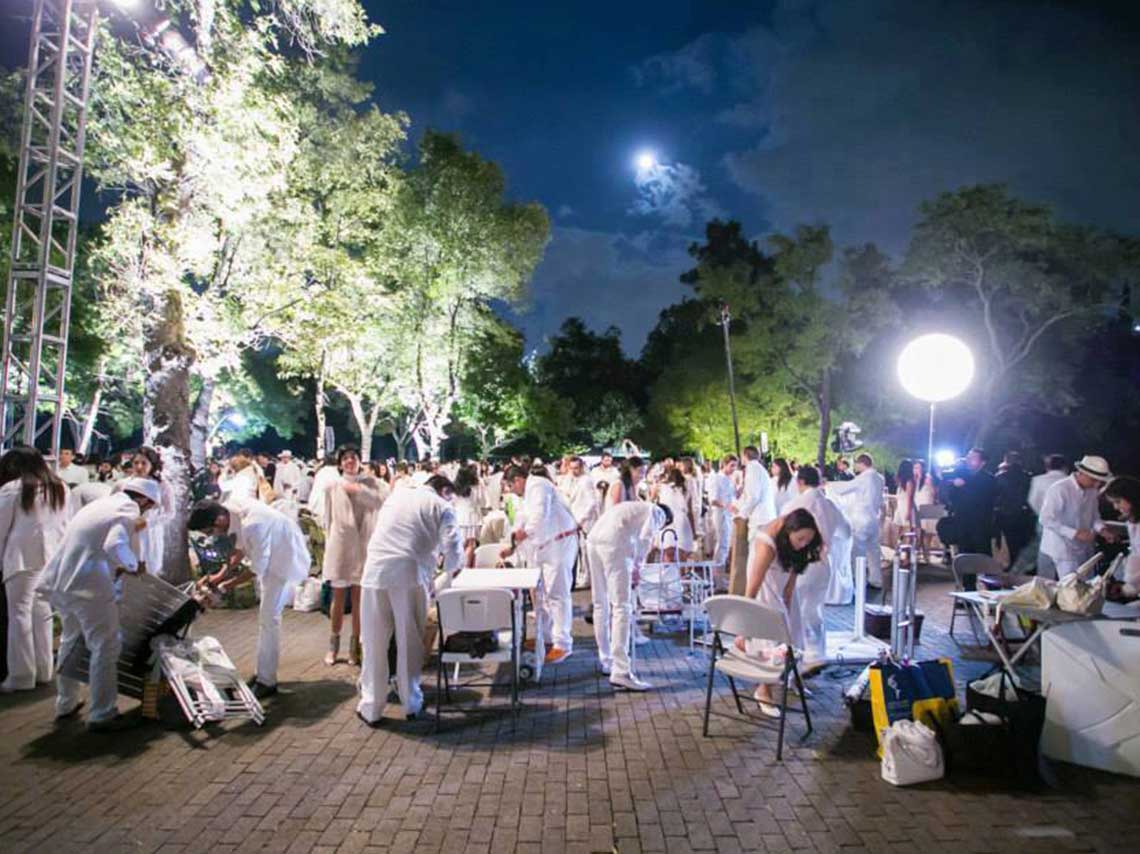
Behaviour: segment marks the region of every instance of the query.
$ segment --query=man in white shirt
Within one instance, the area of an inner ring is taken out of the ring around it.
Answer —
[[[776,518],[775,499],[770,476],[761,462],[759,450],[753,446],[746,446],[742,452],[745,461],[743,490],[742,494],[732,508],[736,518],[746,519],[748,524],[748,541],[750,545],[757,532]]]
[[[838,505],[821,491],[819,471],[813,466],[803,465],[797,470],[796,483],[799,493],[784,506],[781,515],[786,516],[796,509],[806,509],[814,518],[827,552],[819,560],[809,565],[796,583],[796,597],[799,603],[806,644],[805,653],[805,668],[810,669],[823,663],[826,657],[826,638],[823,610],[834,574],[845,574],[850,578],[850,569],[843,563],[850,560],[851,529],[847,519]]]
[[[613,465],[613,457],[611,453],[607,452],[603,452],[599,464],[590,472],[596,489],[599,483],[612,484],[620,475],[619,469]]]
[[[447,478],[436,474],[423,485],[395,490],[380,509],[371,537],[361,583],[361,633],[363,648],[357,715],[369,726],[378,726],[387,704],[389,674],[388,649],[394,635],[397,644],[397,690],[405,717],[413,718],[422,710],[423,698],[420,683],[425,652],[423,638],[427,615],[427,591],[435,573],[438,553],[443,553],[443,570],[455,574],[463,564],[463,544],[452,502],[454,487]]]
[[[309,493],[307,505],[310,512],[323,528],[325,521],[325,497],[327,488],[339,479],[340,475],[335,456],[326,456],[321,467],[314,476],[312,486]]]
[[[224,504],[212,501],[201,501],[193,508],[188,525],[190,531],[207,531],[216,536],[232,536],[236,546],[225,568],[205,580],[208,585],[220,591],[231,589],[257,577],[260,583],[256,674],[250,682],[254,694],[260,699],[277,693],[277,672],[280,654],[282,612],[296,585],[307,578],[312,564],[305,536],[295,521],[279,511],[261,502],[247,501]],[[250,567],[236,574],[231,572],[246,558]]]
[[[727,562],[731,542],[732,520],[731,508],[736,496],[732,479],[736,471],[738,461],[736,455],[728,454],[721,460],[719,470],[710,474],[706,481],[709,506],[709,525],[712,541],[716,544],[712,559],[715,564],[723,567]]]
[[[277,498],[283,498],[299,500],[297,495],[303,475],[301,467],[293,458],[292,452],[286,448],[279,455],[279,461],[276,467],[273,485]]]
[[[543,620],[544,636],[551,638],[553,645],[545,659],[547,664],[557,664],[569,657],[572,651],[572,618],[571,581],[578,545],[576,520],[552,482],[544,477],[528,476],[520,466],[511,466],[504,475],[504,484],[517,496],[522,496],[522,504],[515,516],[512,534],[512,546],[503,550],[504,558],[512,553],[517,545],[525,542],[528,556],[542,572],[543,592],[537,606],[537,619]]]
[[[58,661],[65,662],[81,638],[89,652],[89,693],[91,706],[87,718],[87,729],[93,732],[117,731],[129,725],[117,711],[117,664],[121,649],[117,580],[120,574],[139,572],[139,559],[131,547],[132,537],[141,526],[142,516],[159,502],[161,496],[157,480],[132,477],[124,481],[122,491],[94,501],[77,513],[68,526],[58,550],[44,568],[38,588],[60,615],[62,632]],[[56,719],[71,717],[80,709],[80,682],[60,674],[57,678]]]
[[[87,468],[74,462],[74,452],[70,449],[60,449],[59,456],[59,462],[57,468],[57,475],[70,487],[74,487],[90,480],[90,473]]]
[[[882,588],[882,561],[879,538],[881,513],[885,483],[884,478],[876,471],[871,454],[861,453],[855,459],[856,477],[849,481],[828,483],[826,490],[844,510],[851,527],[852,541],[851,562],[862,556],[866,561],[868,585]]]
[[[1107,539],[1114,539],[1113,532],[1106,530],[1099,513],[1099,491],[1111,478],[1108,464],[1102,457],[1085,455],[1076,465],[1073,474],[1054,483],[1047,492],[1039,516],[1042,532],[1038,568],[1038,574],[1046,578],[1056,577],[1060,579],[1073,572],[1094,554],[1096,536],[1099,531]]]
[[[633,671],[629,652],[633,613],[632,590],[638,569],[644,561],[656,534],[673,521],[668,508],[649,502],[629,501],[610,508],[596,524],[588,542],[594,629],[598,650],[600,668],[613,685],[635,691],[650,690],[652,685],[638,678]]]
[[[1062,455],[1052,454],[1045,458],[1045,472],[1035,476],[1031,479],[1027,502],[1036,515],[1040,516],[1046,494],[1053,484],[1068,477],[1066,461]]]
[[[600,505],[599,494],[591,477],[586,473],[584,461],[579,457],[572,457],[566,482],[566,496],[575,520],[583,533],[588,534],[600,514]]]

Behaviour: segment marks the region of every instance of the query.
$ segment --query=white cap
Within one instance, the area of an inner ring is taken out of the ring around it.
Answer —
[[[280,452],[278,456],[281,459],[292,459],[293,455],[290,449],[285,449]]]
[[[159,504],[161,500],[161,493],[159,483],[155,480],[148,478],[132,477],[123,481],[122,490],[128,493],[133,493],[145,497],[155,504]]]

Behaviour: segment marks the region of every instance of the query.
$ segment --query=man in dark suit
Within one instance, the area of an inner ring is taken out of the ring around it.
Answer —
[[[1021,464],[1020,453],[1010,450],[1005,455],[994,481],[996,491],[995,514],[997,530],[1005,539],[1009,555],[1010,567],[1015,563],[1019,554],[1034,534],[1034,515],[1028,504],[1030,477]]]
[[[972,448],[967,455],[965,471],[960,472],[950,483],[951,489],[949,499],[951,516],[955,519],[956,540],[960,553],[975,553],[991,555],[996,491],[994,477],[985,470],[987,459],[986,452],[980,448]]]

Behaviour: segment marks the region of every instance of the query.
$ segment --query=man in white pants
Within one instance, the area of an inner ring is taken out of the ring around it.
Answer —
[[[1054,571],[1058,580],[1074,572],[1094,554],[1097,533],[1111,540],[1115,535],[1106,529],[1100,517],[1099,506],[1099,491],[1111,477],[1108,464],[1103,457],[1086,455],[1076,465],[1073,474],[1054,483],[1046,492],[1039,518],[1042,530],[1038,572],[1044,577],[1051,577]]]
[[[588,543],[593,609],[593,622],[601,670],[613,685],[635,691],[649,690],[652,686],[632,673],[630,654],[630,638],[633,615],[632,590],[635,575],[650,549],[656,534],[672,522],[672,515],[667,507],[649,502],[634,501],[622,503],[607,510],[593,528]]]
[[[759,531],[776,518],[775,497],[769,474],[760,460],[760,451],[753,446],[748,446],[743,449],[744,467],[743,489],[741,495],[732,508],[735,517],[746,519],[748,523],[748,542],[750,546]]]
[[[363,649],[357,717],[373,728],[379,725],[387,704],[389,675],[388,648],[394,635],[397,653],[397,688],[404,715],[410,719],[420,712],[424,703],[420,683],[425,652],[423,639],[427,613],[427,592],[437,567],[437,555],[442,551],[444,571],[454,574],[463,565],[463,544],[452,502],[454,487],[446,477],[433,474],[424,485],[394,491],[379,511],[369,544],[361,585],[361,633]]]
[[[232,536],[236,546],[225,568],[205,580],[208,585],[222,591],[241,585],[256,576],[260,583],[260,600],[258,618],[257,669],[250,683],[256,697],[263,698],[277,693],[277,672],[279,663],[282,613],[297,584],[308,577],[311,561],[306,539],[297,523],[285,514],[259,501],[244,501],[227,504],[204,500],[195,505],[189,520],[190,531],[209,531],[216,536]],[[249,559],[249,568],[233,575],[232,570],[244,559]]]
[[[557,664],[569,657],[572,651],[572,616],[571,581],[578,545],[578,525],[572,513],[550,479],[538,476],[529,476],[520,466],[511,466],[504,475],[504,485],[523,500],[515,519],[511,546],[503,550],[502,557],[510,555],[519,544],[526,543],[527,552],[542,574],[543,592],[537,604],[537,618],[543,620],[543,636],[551,638],[553,645],[545,659],[546,664]]]
[[[731,507],[735,499],[735,489],[732,478],[736,471],[738,461],[736,455],[730,454],[721,459],[719,471],[711,473],[707,480],[706,485],[710,509],[709,518],[715,549],[712,559],[717,566],[724,567],[727,563],[731,543],[732,521]]]
[[[805,653],[805,670],[822,666],[826,658],[826,635],[823,610],[832,578],[831,550],[850,539],[850,527],[845,516],[838,506],[819,489],[821,479],[815,466],[803,465],[797,470],[796,483],[799,493],[784,506],[781,515],[786,516],[796,509],[805,509],[814,517],[826,550],[819,560],[808,565],[796,584],[796,592],[800,607],[800,620],[803,627],[806,644]]]
[[[66,529],[61,545],[44,569],[38,590],[60,615],[62,630],[59,661],[64,663],[81,637],[89,652],[89,692],[91,705],[87,718],[87,730],[94,732],[118,731],[129,725],[117,710],[117,664],[121,649],[117,577],[124,572],[139,572],[139,560],[129,544],[144,514],[161,499],[158,481],[132,477],[124,481],[122,491],[94,501],[77,513]],[[81,708],[80,682],[60,674],[57,678],[56,718],[69,718]]]
[[[882,476],[875,469],[873,459],[869,453],[861,453],[855,460],[856,477],[849,481],[828,483],[826,492],[842,506],[850,523],[852,535],[852,563],[861,555],[866,558],[868,584],[873,587],[881,588],[883,584],[882,571],[882,560],[879,541],[880,519],[885,482]]]

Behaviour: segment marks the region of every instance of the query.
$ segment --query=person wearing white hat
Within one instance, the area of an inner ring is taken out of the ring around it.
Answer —
[[[1098,532],[1110,540],[1115,536],[1106,529],[1100,517],[1098,491],[1112,478],[1108,464],[1103,457],[1086,455],[1076,465],[1073,474],[1053,484],[1046,494],[1039,517],[1042,530],[1040,552],[1038,562],[1038,574],[1045,578],[1055,577],[1059,579],[1073,572],[1094,553],[1096,536]]]
[[[151,479],[134,477],[124,480],[121,491],[92,502],[77,513],[70,522],[57,551],[44,568],[38,591],[47,597],[60,616],[62,630],[58,661],[65,662],[80,637],[89,651],[89,692],[91,705],[87,718],[87,730],[98,732],[119,730],[128,724],[117,711],[117,663],[121,649],[117,580],[123,572],[139,572],[139,559],[131,547],[132,536],[141,526],[142,516],[162,500],[158,482]],[[56,719],[72,717],[81,707],[79,682],[61,674],[57,678]]]
[[[236,547],[228,565],[207,582],[221,590],[232,589],[256,576],[260,582],[256,674],[249,682],[258,699],[277,693],[277,672],[279,660],[282,612],[296,585],[307,578],[312,563],[306,539],[297,522],[283,513],[260,502],[241,502],[226,504],[202,500],[193,507],[188,524],[189,530],[210,532],[215,536],[233,536]],[[250,568],[230,577],[229,568],[238,565],[244,558],[248,560]]]
[[[294,460],[292,452],[287,449],[280,452],[272,486],[277,497],[281,498],[296,499],[299,488],[304,476],[301,466]]]

